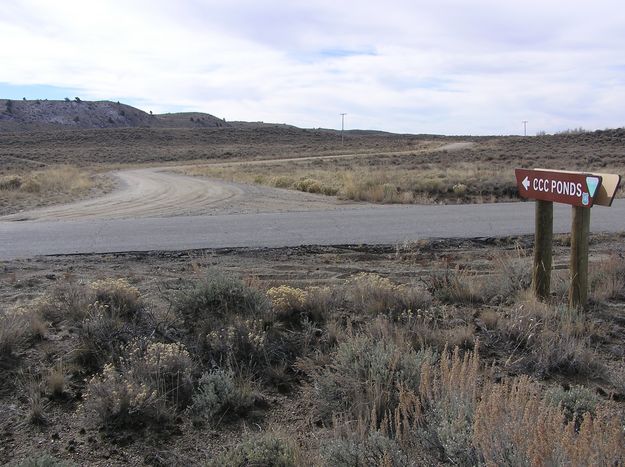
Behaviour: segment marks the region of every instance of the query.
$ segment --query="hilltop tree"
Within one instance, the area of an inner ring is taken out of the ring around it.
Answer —
[[[11,100],[7,100],[6,103],[6,113],[7,113],[11,114],[13,109],[13,102]]]

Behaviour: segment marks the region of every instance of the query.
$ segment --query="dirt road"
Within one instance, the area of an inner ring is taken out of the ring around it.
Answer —
[[[359,207],[367,204],[338,200],[331,197],[288,190],[234,183],[188,176],[171,172],[186,168],[183,166],[124,170],[112,173],[118,184],[118,189],[108,195],[63,205],[57,205],[0,217],[0,221],[17,221],[32,220],[36,221],[94,219],[116,219],[228,214],[322,210],[332,210],[338,207]],[[282,162],[321,159],[368,157],[372,155],[402,154],[402,152],[387,153],[360,153],[325,156],[314,156],[295,159],[277,159],[241,162],[215,163],[210,165],[262,164],[278,161]],[[430,147],[408,152],[452,151],[467,148],[474,144],[470,142],[455,142],[436,147]]]
[[[284,162],[296,162],[316,160],[330,160],[356,158],[360,157],[387,156],[422,154],[444,151],[453,152],[473,147],[475,142],[454,142],[436,146],[429,146],[422,148],[403,151],[380,152],[378,151],[328,155],[320,156],[312,156],[289,158],[280,158],[264,159],[248,161],[218,162],[212,162],[204,164],[193,164],[203,166],[207,165],[214,166],[230,166],[253,165],[260,165],[269,163]],[[175,167],[176,169],[181,167]]]
[[[313,210],[332,210],[340,206],[355,205],[355,203],[344,202],[325,196],[286,190],[240,184],[187,176],[181,174],[166,172],[172,168],[149,168],[120,171],[112,174],[119,182],[119,189],[107,195],[64,205],[53,206],[16,214],[0,217],[0,221],[14,221],[33,220],[37,221],[91,219],[114,219],[160,217],[187,216],[207,214],[238,214],[268,212],[279,212]]]

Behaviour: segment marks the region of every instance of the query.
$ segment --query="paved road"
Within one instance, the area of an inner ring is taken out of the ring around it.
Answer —
[[[240,247],[275,247],[320,244],[390,244],[427,238],[477,237],[515,235],[532,233],[534,228],[534,202],[447,206],[383,206],[350,208],[318,211],[194,216],[184,217],[21,222],[0,222],[0,260],[38,255],[211,248]],[[617,200],[611,208],[596,207],[592,210],[591,231],[625,232],[625,200]],[[554,211],[554,228],[557,233],[570,231],[571,211],[569,206],[557,205]]]

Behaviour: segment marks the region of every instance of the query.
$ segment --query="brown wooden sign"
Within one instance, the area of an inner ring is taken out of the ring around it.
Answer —
[[[601,185],[598,189],[598,191],[594,199],[593,205],[598,205],[607,207],[611,206],[621,181],[621,176],[617,174],[599,173],[593,171],[592,175],[600,176],[602,179]],[[534,170],[553,172],[559,172],[554,170],[538,168]],[[568,171],[559,171],[564,172],[568,173]],[[580,173],[578,172],[570,172],[573,173]]]
[[[580,207],[588,208],[592,206],[602,184],[602,177],[597,174],[593,174],[577,172],[560,172],[543,170],[515,169],[515,175],[520,196],[524,198],[562,203]]]

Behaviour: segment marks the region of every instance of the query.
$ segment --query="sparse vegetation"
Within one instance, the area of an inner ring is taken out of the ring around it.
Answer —
[[[245,440],[232,448],[209,463],[210,466],[236,467],[251,466],[256,466],[296,467],[297,463],[297,448],[293,446],[293,443],[282,437],[269,433],[261,436],[250,436]]]
[[[568,310],[561,285],[546,304],[528,297],[530,259],[516,243],[531,246],[527,239],[423,242],[403,248],[357,247],[109,255],[80,258],[61,257],[11,261],[0,264],[0,462],[21,465],[111,464],[206,465],[440,465],[623,465],[625,380],[623,307],[625,279],[621,236],[613,236],[604,247],[599,238],[591,270],[592,303],[588,311]],[[439,148],[458,138],[348,133],[342,148],[335,132],[258,124],[228,123],[199,114],[153,117],[121,104],[70,102],[6,101],[2,121],[3,143],[0,149],[0,214],[87,195],[98,183],[89,177],[95,166],[103,169],[131,164],[195,161],[214,165],[187,169],[191,173],[376,203],[452,203],[503,201],[516,197],[512,168],[518,166],[625,173],[622,152],[625,129],[596,132],[574,131],[536,138],[469,138],[475,144],[449,152]],[[52,107],[67,109],[58,115],[76,129],[50,131]],[[54,456],[33,455],[43,441]],[[558,239],[561,267],[567,241]],[[35,111],[44,118],[40,123],[27,123]],[[356,154],[352,157],[320,159],[308,157]],[[157,128],[109,128],[150,124]],[[291,161],[258,162],[279,157],[296,159]]]
[[[571,310],[557,294],[547,303],[535,301],[527,291],[529,260],[521,248],[522,238],[491,243],[475,241],[421,242],[396,248],[375,247],[292,249],[277,251],[140,255],[77,258],[70,272],[66,258],[49,258],[27,263],[32,279],[11,276],[17,262],[4,263],[0,292],[5,297],[23,297],[0,313],[0,336],[6,343],[0,356],[0,413],[10,434],[24,446],[1,458],[3,463],[28,457],[44,432],[65,448],[52,451],[56,457],[81,465],[98,462],[113,463],[125,456],[138,462],[195,465],[543,465],[618,465],[622,464],[624,367],[620,345],[624,335],[621,294],[609,293],[591,303],[589,311]],[[613,290],[621,271],[620,258],[597,254],[592,290]],[[471,284],[471,294],[450,293],[452,283]],[[569,249],[559,244],[556,248],[558,262]],[[240,279],[232,270],[254,273]],[[55,273],[41,273],[47,261]],[[127,279],[120,278],[120,268],[127,268]],[[621,237],[610,237],[609,249]]]
[[[362,168],[334,168],[332,162],[324,161],[329,167],[325,170],[317,168],[303,169],[297,162],[256,165],[238,165],[234,167],[212,167],[208,166],[185,169],[184,173],[264,185],[332,196],[350,200],[389,204],[401,204],[447,202],[476,202],[511,200],[516,194],[516,186],[512,172],[503,172],[473,164],[445,169],[399,169],[387,167],[378,168],[374,167],[365,168],[362,161],[356,160],[355,165]],[[358,159],[370,160],[366,157],[362,156]]]

